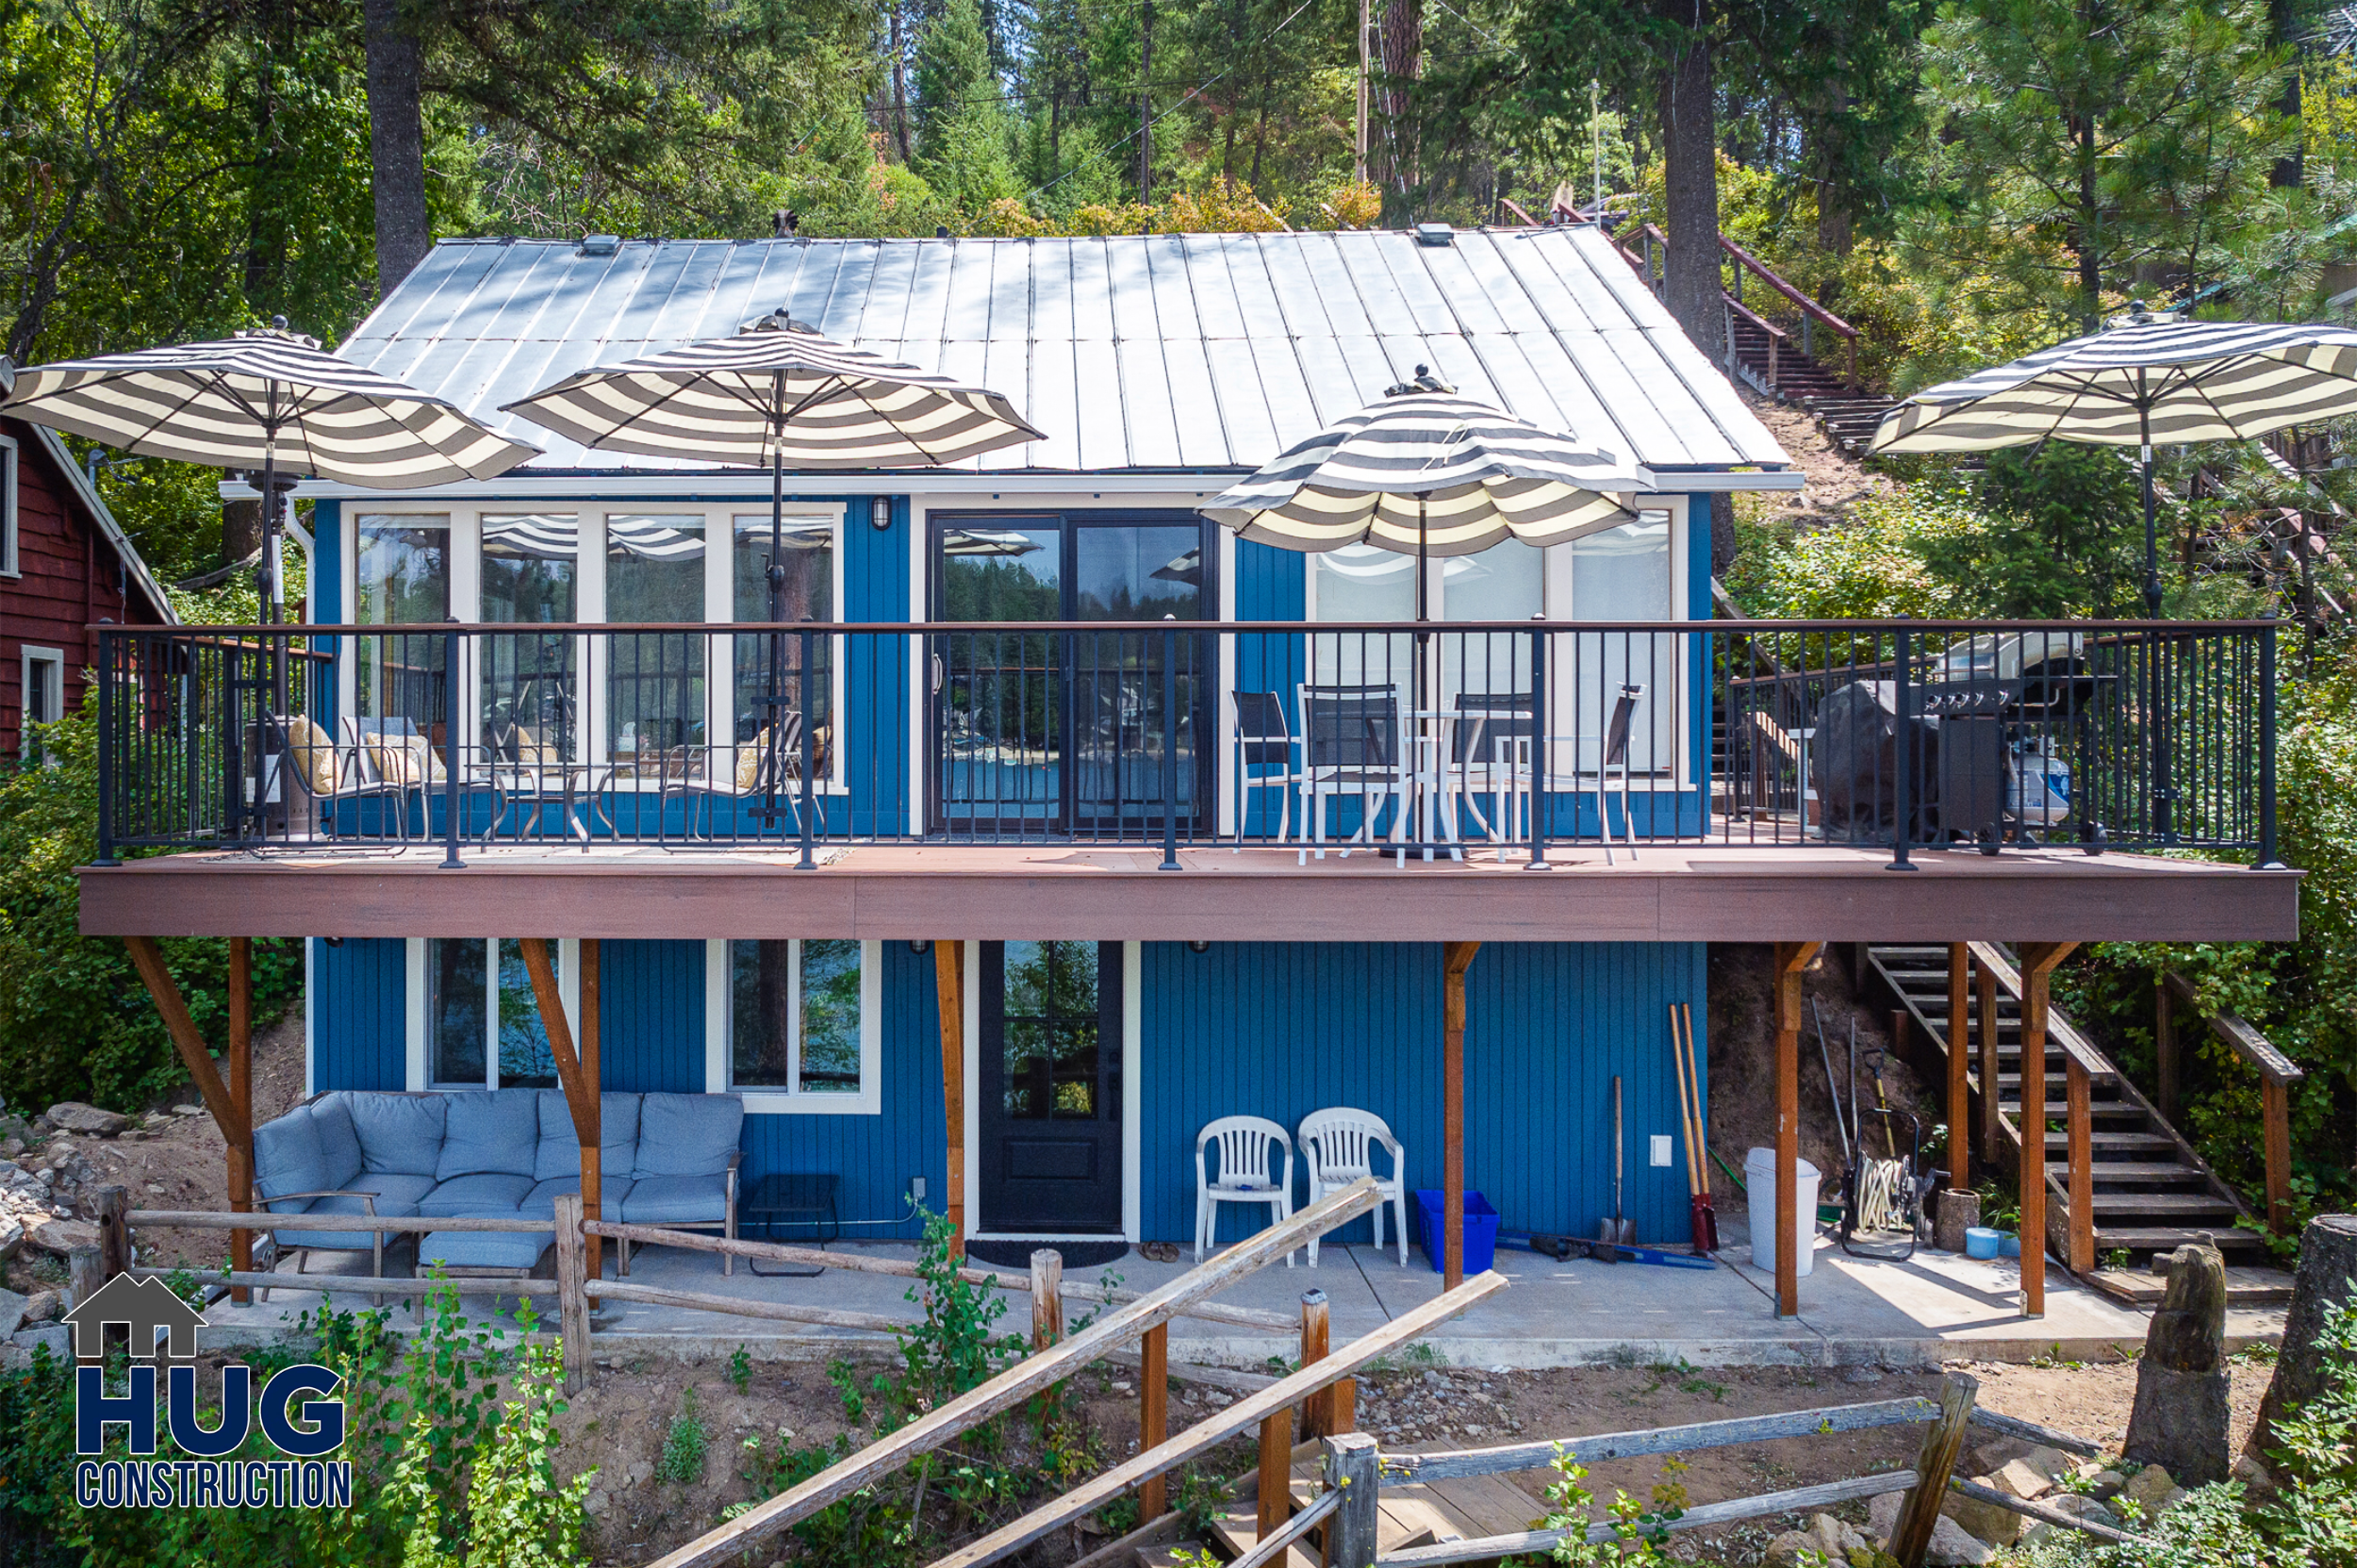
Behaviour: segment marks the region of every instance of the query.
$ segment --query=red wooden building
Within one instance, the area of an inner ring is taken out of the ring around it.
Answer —
[[[52,720],[80,702],[92,652],[86,626],[101,621],[167,625],[176,619],[161,588],[73,457],[53,432],[19,421],[0,418],[0,756],[21,755],[25,742],[25,719]]]

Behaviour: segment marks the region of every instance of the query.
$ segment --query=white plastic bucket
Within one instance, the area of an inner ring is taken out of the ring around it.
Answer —
[[[1775,1152],[1772,1148],[1754,1147],[1747,1151],[1745,1165],[1747,1205],[1750,1218],[1752,1261],[1757,1268],[1773,1273],[1777,1265],[1775,1218],[1777,1206]],[[1821,1172],[1804,1158],[1797,1164],[1795,1220],[1803,1239],[1795,1248],[1796,1275],[1806,1277],[1813,1269],[1813,1243]]]
[[[2052,828],[2061,826],[2069,817],[2072,787],[2069,767],[2060,755],[2051,752],[2041,739],[2029,739],[2012,748],[2007,773],[2006,805],[2009,815],[2023,827]]]

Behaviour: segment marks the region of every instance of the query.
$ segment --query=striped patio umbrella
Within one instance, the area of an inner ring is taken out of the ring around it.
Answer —
[[[316,339],[286,331],[282,317],[272,328],[239,333],[230,338],[152,348],[20,370],[0,412],[81,436],[123,451],[230,470],[259,470],[265,503],[265,603],[278,604],[276,475],[280,470],[372,488],[402,489],[495,475],[537,454],[536,448],[501,437],[445,400],[321,351]]]
[[[1418,366],[1418,381],[1392,388],[1386,399],[1298,443],[1201,508],[1204,514],[1245,538],[1310,553],[1363,542],[1418,557],[1417,615],[1425,619],[1425,558],[1475,553],[1511,536],[1539,547],[1560,543],[1638,521],[1624,497],[1656,487],[1648,470],[1453,392]]]
[[[2139,304],[2110,327],[1915,394],[1884,416],[1871,450],[1896,453],[1962,453],[2032,444],[2049,438],[2141,448],[2147,568],[2145,589],[2148,613],[2157,619],[2160,606],[2151,445],[2250,438],[2299,422],[2357,413],[2357,330],[2323,325],[2191,322],[2151,312]]]

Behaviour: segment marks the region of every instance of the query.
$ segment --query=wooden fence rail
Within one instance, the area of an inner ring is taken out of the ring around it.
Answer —
[[[1938,1414],[1938,1402],[1926,1398],[1904,1398],[1652,1429],[1526,1443],[1477,1450],[1384,1456],[1383,1485],[1395,1486],[1550,1467],[1559,1453],[1581,1464],[1592,1464],[1616,1459],[1691,1451],[1788,1437],[1854,1431],[1928,1421]]]
[[[131,1211],[124,1216],[131,1225],[161,1228],[268,1230],[284,1228],[310,1231],[409,1233],[459,1232],[552,1233],[554,1221],[547,1219],[333,1214],[157,1211]]]

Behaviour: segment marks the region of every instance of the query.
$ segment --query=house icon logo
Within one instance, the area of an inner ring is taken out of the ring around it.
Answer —
[[[125,1326],[129,1336],[129,1354],[133,1360],[153,1361],[157,1355],[158,1329],[168,1335],[170,1360],[193,1360],[196,1355],[196,1330],[204,1322],[202,1312],[173,1292],[161,1279],[151,1277],[137,1279],[120,1274],[61,1316],[60,1321],[72,1327],[75,1359],[91,1362],[105,1359],[105,1328],[117,1323]]]

